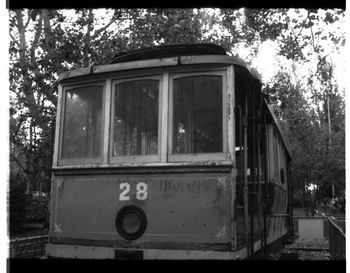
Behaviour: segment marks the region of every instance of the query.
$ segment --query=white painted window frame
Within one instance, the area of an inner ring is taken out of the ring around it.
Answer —
[[[169,76],[169,105],[168,112],[169,116],[168,133],[168,162],[175,162],[198,161],[210,161],[227,160],[227,113],[226,108],[227,86],[227,77],[226,73],[227,69],[210,71],[192,72],[185,72],[171,73]],[[173,109],[173,81],[176,79],[188,77],[192,77],[193,76],[222,76],[222,133],[223,139],[222,148],[222,152],[212,153],[195,153],[173,154]]]
[[[105,127],[104,116],[105,111],[107,107],[106,106],[106,81],[89,81],[82,83],[83,82],[61,86],[59,86],[59,103],[58,108],[61,111],[57,113],[57,121],[59,124],[59,129],[56,133],[56,139],[58,139],[55,144],[55,151],[58,151],[58,155],[54,156],[56,159],[56,164],[58,161],[58,165],[62,165],[66,166],[73,165],[99,164],[103,163],[103,158],[105,157],[104,152],[105,141],[104,136]],[[85,157],[81,158],[74,158],[70,159],[66,158],[62,158],[63,146],[63,138],[64,124],[66,108],[66,97],[68,92],[75,89],[85,87],[89,87],[92,86],[98,86],[102,87],[102,130],[101,134],[102,138],[101,143],[101,156],[94,158],[89,158]]]
[[[152,75],[154,76],[136,77],[132,77],[125,79],[113,79],[111,83],[112,94],[111,95],[111,109],[109,118],[110,122],[109,143],[109,163],[115,164],[128,163],[141,163],[160,162],[161,156],[161,142],[162,114],[162,105],[163,95],[162,93],[163,79],[162,75]],[[115,108],[115,103],[114,105],[115,97],[115,91],[116,93],[115,87],[117,84],[129,82],[139,81],[142,80],[159,80],[158,103],[158,135],[157,154],[149,155],[137,155],[117,156],[113,156],[113,134],[114,130],[113,119]]]
[[[220,161],[228,163],[235,160],[234,107],[234,97],[235,93],[234,86],[234,66],[232,65],[216,68],[204,65],[196,67],[183,67],[179,70],[172,68],[164,71],[158,70],[151,74],[144,70],[145,75],[139,71],[135,71],[127,75],[122,76],[118,73],[103,77],[99,77],[94,79],[81,79],[59,84],[58,93],[57,120],[54,147],[53,166],[74,167],[120,166],[133,164],[137,165],[172,164],[179,164],[189,162],[197,162]],[[173,79],[191,75],[195,76],[212,75],[219,75],[223,77],[223,94],[222,98],[223,108],[223,151],[219,153],[175,154],[171,153],[172,138],[171,134],[172,130],[172,83]],[[112,119],[114,108],[114,87],[116,83],[125,82],[143,79],[155,79],[159,80],[159,104],[158,151],[157,155],[116,156],[112,157],[112,140],[113,128]],[[103,86],[103,111],[102,154],[101,158],[89,160],[79,158],[72,160],[62,160],[61,156],[62,150],[63,122],[64,118],[66,91],[79,87],[95,85],[97,84]]]

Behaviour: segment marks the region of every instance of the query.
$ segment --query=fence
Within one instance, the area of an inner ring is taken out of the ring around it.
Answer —
[[[298,234],[298,238],[299,244],[296,246],[312,250],[321,249],[326,249],[328,250],[333,260],[345,259],[345,218],[324,217],[320,216],[311,217],[299,216],[294,216],[293,219],[294,232]]]
[[[328,217],[329,223],[330,223],[329,228],[329,250],[333,260],[345,260],[345,227],[343,230],[341,224],[339,226],[339,223],[344,223],[344,228],[345,226],[345,221],[339,221],[338,219],[338,224],[336,219],[332,217]]]
[[[294,216],[293,218],[293,222],[294,232],[298,234],[300,239],[323,239],[328,238],[329,230],[329,222],[327,218],[326,217],[318,216],[313,217],[301,216]]]
[[[44,236],[38,236],[22,238],[14,239],[10,240],[10,258],[40,258],[44,256],[45,256],[45,246],[48,242],[48,236],[46,235]]]

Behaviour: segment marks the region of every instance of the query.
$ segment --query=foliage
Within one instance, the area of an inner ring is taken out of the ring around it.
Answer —
[[[200,27],[200,15],[193,10],[189,9],[150,9],[148,10],[134,10],[130,12],[132,23],[129,28],[130,34],[128,48],[135,49],[142,47],[153,46],[158,44],[185,43],[193,43],[200,42],[202,34]]]
[[[337,196],[345,186],[345,161],[344,149],[345,141],[344,118],[344,104],[343,100],[336,90],[327,97],[317,90],[313,90],[314,94],[318,95],[317,102],[327,106],[329,101],[330,108],[329,115],[332,123],[328,123],[328,108],[324,107],[315,109],[313,104],[305,99],[303,95],[304,90],[291,83],[290,75],[282,72],[276,76],[275,81],[271,86],[265,87],[265,92],[270,95],[279,115],[289,147],[293,157],[291,173],[294,184],[294,191],[296,195],[300,200],[305,208],[311,208],[311,213],[313,214],[324,197],[331,197],[331,188],[333,184],[337,187]],[[315,185],[314,189],[309,189],[311,185]]]
[[[26,220],[29,222],[34,222],[47,221],[48,219],[47,215],[48,213],[49,200],[47,197],[41,196],[37,196],[39,197],[32,197],[27,207],[26,208]]]
[[[28,207],[28,198],[25,194],[25,188],[20,186],[13,186],[10,188],[9,199],[9,231],[10,235],[16,234],[16,233],[20,232],[23,224],[25,220],[26,210],[27,205]]]
[[[320,202],[327,197],[331,197],[331,187],[335,184],[336,196],[340,195],[345,186],[345,123],[344,96],[338,85],[335,75],[335,65],[332,54],[339,51],[344,46],[345,40],[344,33],[338,24],[344,19],[343,10],[291,10],[277,9],[275,10],[246,10],[248,26],[252,29],[260,41],[273,40],[278,46],[279,64],[278,73],[264,86],[264,92],[270,96],[270,100],[279,118],[293,158],[291,172],[295,195],[301,202],[307,214],[310,208],[312,216]],[[306,73],[301,72],[306,65],[315,63],[314,67],[310,66]]]

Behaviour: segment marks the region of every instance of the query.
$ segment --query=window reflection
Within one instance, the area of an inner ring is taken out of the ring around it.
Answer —
[[[66,98],[64,121],[63,143],[62,158],[70,159],[75,158],[93,158],[101,156],[102,113],[102,107],[103,87],[99,86],[88,86],[86,87],[81,87],[67,91]]]
[[[209,76],[194,76],[181,78],[173,80],[173,153],[177,154],[186,153],[211,153],[223,151],[222,134],[222,76]]]
[[[159,81],[157,80],[140,80],[121,83],[115,85],[115,103],[113,142],[113,156],[146,155],[157,154],[158,146],[158,109]]]

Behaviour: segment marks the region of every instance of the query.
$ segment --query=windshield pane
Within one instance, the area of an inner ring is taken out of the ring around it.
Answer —
[[[159,81],[148,79],[146,80],[140,80],[121,83],[115,85],[114,117],[113,122],[114,126],[113,137],[113,156],[148,155],[157,154],[158,150],[158,121]]]
[[[194,76],[181,78],[173,80],[173,154],[190,153],[211,153],[223,151],[222,130],[222,76],[212,76],[205,75],[201,76]]]
[[[68,159],[77,158],[95,158],[101,156],[102,123],[102,110],[103,86],[87,86],[70,90],[66,92],[66,97],[64,121],[63,142],[62,158]]]

